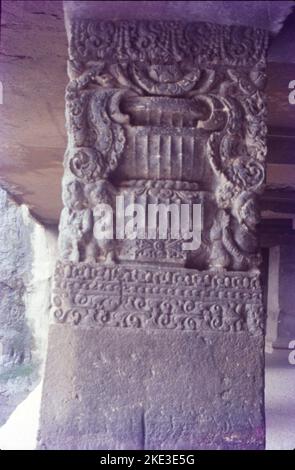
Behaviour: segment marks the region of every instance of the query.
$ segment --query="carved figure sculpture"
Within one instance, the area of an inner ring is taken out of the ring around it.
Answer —
[[[90,209],[81,184],[76,179],[63,185],[63,201],[65,206],[61,214],[59,229],[60,233],[59,240],[59,247],[61,255],[64,258],[75,262],[82,261],[85,256],[85,249],[92,235],[93,221],[92,214]]]

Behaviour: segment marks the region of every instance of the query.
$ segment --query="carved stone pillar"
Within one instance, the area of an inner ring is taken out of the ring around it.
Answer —
[[[69,140],[64,162],[63,195],[64,205],[60,225],[60,256],[55,275],[53,320],[50,328],[48,354],[41,412],[40,448],[93,449],[260,449],[264,447],[264,322],[255,227],[258,221],[257,198],[264,180],[265,140],[266,132],[264,99],[266,31],[242,26],[224,26],[212,24],[152,21],[104,21],[78,20],[71,23],[69,72],[70,80],[66,93],[67,124]],[[167,239],[136,239],[100,240],[101,203],[114,206],[118,196],[124,196],[124,208],[131,202],[147,207],[149,203],[202,205],[202,228],[200,244],[194,250],[183,250],[182,240],[174,240],[169,231]]]

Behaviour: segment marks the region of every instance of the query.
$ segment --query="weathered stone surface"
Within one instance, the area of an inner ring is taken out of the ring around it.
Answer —
[[[279,2],[267,1],[252,1],[249,9],[249,1],[239,1],[238,6],[231,1],[215,2],[217,1],[169,1],[142,1],[135,6],[133,1],[104,1],[103,3],[84,0],[65,1],[64,6],[67,20],[71,23],[74,19],[95,19],[96,21],[107,20],[140,20],[147,19],[152,20],[165,19],[168,21],[177,21],[177,20],[214,23],[225,25],[238,25],[264,29],[272,33],[277,33],[280,29],[284,20],[292,9],[293,2],[284,0]]]
[[[83,329],[70,326],[51,325],[46,374],[41,415],[41,434],[39,447],[45,449],[214,449],[264,448],[263,405],[263,378],[261,371],[263,364],[263,336],[254,337],[242,332],[237,334],[217,332],[213,333],[202,333],[177,331],[110,328]]]
[[[55,236],[50,236],[29,214],[28,209],[24,206],[19,206],[9,198],[8,194],[0,188],[0,426],[4,423],[14,409],[36,385],[39,379],[40,368],[44,359],[46,345],[47,341],[48,317],[50,306],[50,293],[52,269],[54,262],[52,244]]]
[[[0,78],[3,89],[3,102],[0,106],[0,136],[2,144],[0,151],[0,183],[22,203],[26,204],[30,209],[31,213],[45,224],[57,224],[57,214],[61,211],[60,188],[59,182],[62,175],[62,154],[66,145],[66,137],[64,129],[64,109],[63,102],[64,90],[67,81],[66,74],[67,40],[64,27],[62,1],[34,0],[7,1],[1,2],[1,41]]]
[[[8,329],[11,334],[1,341],[1,354],[2,364],[16,364],[21,363],[30,357],[30,344],[29,333],[25,318],[24,292],[29,280],[32,261],[32,254],[30,248],[30,238],[32,229],[26,222],[27,215],[24,209],[19,207],[10,200],[7,194],[4,190],[0,189],[0,259],[1,267],[0,271],[1,283],[1,313],[0,320],[1,330]],[[20,339],[9,344],[9,336],[13,337],[19,335]]]
[[[30,275],[32,260],[32,255],[30,247],[31,227],[25,222],[28,216],[23,209],[19,207],[11,201],[5,191],[0,188],[0,410],[0,425],[3,424],[17,403],[21,401],[30,390],[36,378],[33,373],[34,369],[31,364],[32,335],[27,321],[24,295],[30,280]]]

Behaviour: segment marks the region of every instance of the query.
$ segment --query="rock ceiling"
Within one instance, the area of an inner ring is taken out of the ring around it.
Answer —
[[[67,57],[67,44],[62,3],[58,1],[18,1],[14,2],[4,1],[2,5],[0,66],[0,79],[3,85],[3,103],[0,107],[0,185],[12,193],[18,202],[27,204],[38,220],[48,224],[56,224],[61,210],[61,177],[63,172],[62,163],[66,142],[64,111],[64,90],[67,83],[66,61]],[[295,107],[288,103],[288,83],[295,78],[295,16],[293,12],[285,22],[279,34],[272,39],[269,56],[267,96],[268,100],[269,154],[267,177],[267,182],[274,187],[278,185],[295,186]]]

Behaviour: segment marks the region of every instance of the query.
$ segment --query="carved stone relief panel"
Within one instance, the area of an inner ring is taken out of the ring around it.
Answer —
[[[98,22],[84,20],[72,23],[69,68],[70,81],[66,94],[69,143],[65,158],[64,193],[65,208],[62,214],[60,229],[61,258],[77,261],[127,260],[130,253],[130,260],[154,261],[156,252],[161,251],[160,260],[170,262],[172,258],[182,265],[199,269],[255,270],[259,264],[255,231],[258,218],[256,196],[261,190],[264,181],[265,137],[266,133],[263,89],[265,80],[264,70],[267,35],[264,31],[241,27],[230,27],[201,23],[132,21]],[[174,196],[184,185],[192,189],[182,191],[181,201],[189,204],[192,199],[192,190],[197,201],[205,201],[202,208],[203,215],[202,240],[197,250],[177,255],[179,243],[146,240],[99,242],[94,234],[96,206],[102,203],[115,205],[116,197],[125,193],[129,185],[129,200],[151,193],[153,183],[158,181],[159,187],[168,189]]]
[[[55,278],[55,288],[53,293],[54,319],[57,323],[85,324],[91,327],[96,325],[113,327],[165,329],[194,331],[198,333],[207,331],[218,332],[237,332],[246,331],[254,335],[260,335],[263,331],[263,312],[260,280],[258,274],[240,273],[213,273],[209,271],[199,271],[176,268],[162,268],[130,265],[126,264],[115,267],[104,265],[65,263],[58,262]]]
[[[64,206],[60,222],[60,259],[56,267],[53,295],[53,310],[41,418],[40,448],[106,449],[260,449],[264,447],[263,369],[264,317],[256,232],[258,218],[257,199],[263,187],[266,131],[264,97],[266,32],[244,27],[161,21],[77,21],[71,22],[69,56],[69,84],[66,91],[66,114],[69,139],[64,161],[63,196]],[[173,209],[184,208],[195,216],[198,223],[186,227],[179,239],[174,234]],[[162,208],[148,228],[153,228],[152,236],[146,236],[145,220],[152,205]],[[166,209],[170,211],[164,238],[161,224]],[[108,236],[101,237],[103,219]]]

